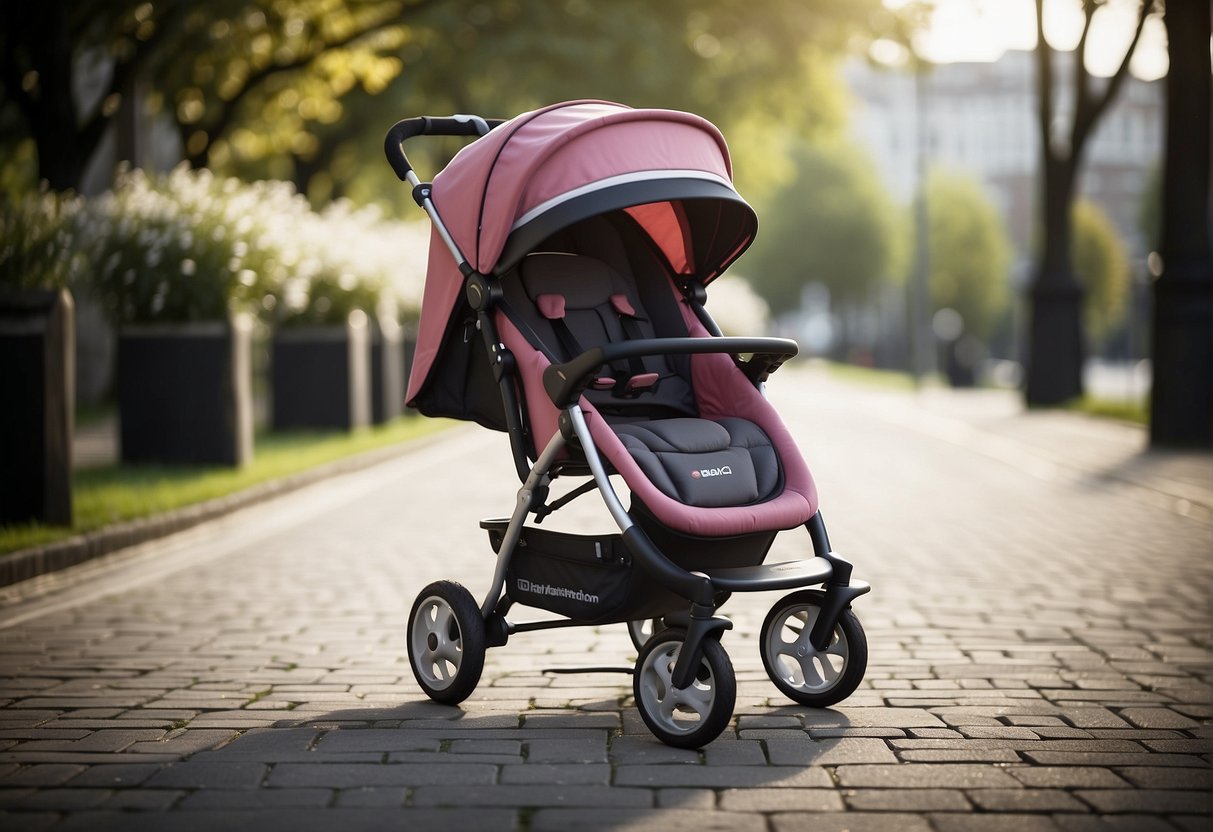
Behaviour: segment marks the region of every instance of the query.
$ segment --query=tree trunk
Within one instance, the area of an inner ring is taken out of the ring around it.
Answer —
[[[29,36],[26,46],[32,54],[32,65],[37,72],[39,105],[32,115],[30,127],[37,148],[40,179],[46,180],[52,190],[59,191],[77,188],[88,158],[78,146],[79,132],[72,88],[73,68],[73,49],[66,14],[60,3],[50,3],[42,14],[31,10],[25,34]]]
[[[1076,154],[1061,159],[1045,152],[1042,167],[1042,186],[1044,205],[1044,247],[1035,279],[1031,288],[1031,298],[1026,396],[1028,406],[1047,406],[1060,404],[1082,395],[1082,367],[1084,362],[1081,321],[1083,291],[1073,273],[1071,261],[1071,206],[1077,167]]]
[[[1044,35],[1044,0],[1036,0],[1038,125],[1042,158],[1042,195],[1044,202],[1044,248],[1031,293],[1026,398],[1028,406],[1058,405],[1082,395],[1083,345],[1082,312],[1083,290],[1073,274],[1071,262],[1071,223],[1070,210],[1084,145],[1128,74],[1129,64],[1155,0],[1141,0],[1135,32],[1116,72],[1111,76],[1101,92],[1094,92],[1085,62],[1088,37],[1099,2],[1085,0],[1082,6],[1085,22],[1073,59],[1074,110],[1067,149],[1054,145],[1053,52]]]
[[[1178,446],[1213,448],[1213,258],[1210,235],[1210,124],[1212,87],[1210,54],[1211,14],[1209,2],[1168,2],[1164,18],[1169,42],[1170,69],[1166,81],[1166,130],[1162,203],[1162,273],[1154,284],[1153,381],[1151,400],[1150,441],[1151,447]]]

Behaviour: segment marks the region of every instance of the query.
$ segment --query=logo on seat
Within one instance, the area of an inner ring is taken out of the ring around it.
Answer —
[[[723,466],[718,468],[698,469],[692,470],[691,477],[695,479],[730,475],[733,473],[730,466]]]

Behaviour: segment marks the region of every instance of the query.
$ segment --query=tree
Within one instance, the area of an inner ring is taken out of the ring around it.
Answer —
[[[164,60],[154,84],[172,110],[191,166],[206,167],[218,147],[227,152],[232,144],[245,144],[247,155],[266,155],[267,148],[286,154],[308,150],[314,141],[308,124],[333,124],[343,116],[341,98],[359,86],[371,93],[380,93],[404,66],[394,53],[407,41],[408,25],[420,19],[437,0],[388,1],[372,0],[293,0],[289,2],[258,0],[227,16],[197,15],[176,46],[194,57],[193,61]]]
[[[1123,82],[1145,22],[1154,5],[1154,0],[1142,0],[1132,40],[1117,70],[1100,90],[1096,89],[1084,61],[1093,17],[1106,0],[1083,0],[1084,25],[1073,59],[1073,117],[1067,136],[1057,130],[1054,96],[1054,51],[1044,36],[1043,0],[1036,0],[1038,42],[1036,49],[1038,106],[1038,125],[1041,147],[1043,241],[1030,294],[1030,314],[1026,398],[1029,405],[1055,405],[1082,395],[1082,290],[1074,275],[1071,258],[1072,244],[1071,208],[1085,144]]]
[[[342,117],[331,125],[311,121],[297,126],[293,113],[285,113],[286,137],[303,146],[303,153],[293,152],[305,175],[325,159],[341,159],[354,144],[376,153],[386,119],[418,113],[474,112],[493,117],[506,117],[556,101],[577,98],[602,98],[637,105],[693,110],[718,123],[729,136],[745,186],[767,184],[785,172],[772,148],[787,131],[817,133],[842,125],[843,102],[833,75],[832,56],[847,48],[853,35],[894,24],[880,21],[879,4],[871,0],[843,5],[817,0],[772,0],[764,15],[753,15],[737,0],[669,0],[658,5],[637,0],[616,0],[610,4],[540,0],[484,0],[475,4],[440,2],[410,22],[405,43],[394,53],[405,67],[373,100],[357,87],[341,99]],[[258,141],[233,143],[233,157],[247,164],[286,154],[284,141],[272,142],[260,131]],[[416,143],[417,160],[424,170],[436,169],[460,145],[434,141]],[[364,140],[359,123],[376,118],[373,138]],[[244,113],[255,114],[260,98],[251,95]],[[220,141],[216,159],[227,161]],[[878,13],[876,25],[867,21],[868,13]],[[274,115],[266,109],[262,122]]]
[[[135,0],[50,0],[2,4],[0,11],[0,79],[7,103],[11,102],[37,145],[40,174],[57,189],[73,186],[123,104],[138,94],[136,78],[147,88],[147,106],[174,119],[188,158],[196,166],[215,164],[308,180],[365,129],[381,140],[385,123],[406,114],[480,111],[501,117],[564,98],[607,97],[638,105],[678,107],[754,129],[746,145],[769,141],[782,127],[803,132],[841,121],[841,100],[830,88],[829,61],[857,36],[896,27],[900,22],[873,0],[839,4],[831,0],[772,0],[759,15],[745,0],[618,0],[610,4],[571,0],[482,0],[474,4],[441,0]],[[93,73],[110,74],[88,112],[77,112],[70,95],[87,58]],[[379,123],[347,118],[346,102],[354,95],[379,96]]]
[[[751,252],[746,255],[739,267],[750,276],[755,288],[775,311],[799,308],[803,286],[811,282],[824,284],[830,291],[832,303],[842,306],[862,304],[870,299],[875,286],[894,275],[895,213],[872,166],[853,147],[831,142],[815,145],[801,145],[792,152],[796,173],[790,182],[771,197],[763,212],[763,228]]]
[[[398,46],[401,25],[436,0],[209,0],[206,4],[185,0],[118,0],[100,4],[87,0],[42,0],[0,4],[0,78],[6,101],[14,102],[36,146],[40,176],[56,191],[76,187],[86,165],[124,101],[137,94],[136,80],[146,78],[182,129],[185,149],[196,165],[205,164],[214,141],[232,128],[246,99],[275,78],[310,71],[323,75],[337,96],[354,83],[383,76],[380,51]],[[109,72],[99,94],[83,113],[77,111],[75,91],[86,60],[92,72]],[[325,111],[327,102],[319,101],[315,109]],[[339,51],[344,61],[330,60]]]
[[[86,32],[110,31],[110,25],[119,25],[109,4],[103,4],[96,19],[89,19],[78,0],[46,0],[38,2],[0,4],[0,82],[4,90],[4,102],[14,102],[38,151],[39,177],[49,182],[52,189],[59,190],[76,187],[85,166],[117,110],[117,97],[132,82],[136,68],[146,60],[150,50],[146,30],[140,31],[141,21],[136,21],[122,61],[116,63],[107,87],[87,112],[78,115],[75,102],[78,47]]]
[[[1162,269],[1154,284],[1153,381],[1151,398],[1150,445],[1213,447],[1213,258],[1210,235],[1210,119],[1212,87],[1210,51],[1211,13],[1208,1],[1167,2],[1164,18],[1171,67],[1166,81],[1166,121],[1160,250]]]
[[[1126,301],[1129,288],[1129,258],[1125,247],[1113,223],[1097,205],[1087,199],[1077,199],[1072,206],[1072,259],[1077,277],[1084,289],[1084,327],[1090,343],[1098,348],[1124,320],[1126,312]]]
[[[1008,295],[1008,274],[1011,258],[1011,247],[997,210],[976,181],[968,177],[933,170],[927,181],[928,236],[930,254],[929,290],[933,311],[952,309],[959,313],[966,332],[982,339],[987,338],[1006,306]]]

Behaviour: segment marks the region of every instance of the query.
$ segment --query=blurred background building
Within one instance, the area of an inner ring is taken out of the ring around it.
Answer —
[[[843,74],[856,102],[851,114],[851,133],[867,150],[894,198],[906,204],[913,200],[918,183],[919,117],[925,118],[926,153],[932,164],[972,174],[985,186],[1003,218],[1014,249],[1017,274],[1027,270],[1036,219],[1040,141],[1036,107],[1034,52],[1007,50],[998,61],[942,64],[927,69],[920,86],[911,71],[892,71],[855,57],[846,63]],[[1160,162],[1163,136],[1163,84],[1129,76],[1098,126],[1080,174],[1079,193],[1099,205],[1113,221],[1135,264],[1143,263],[1151,248],[1143,236],[1140,219],[1141,197]],[[1055,83],[1059,120],[1068,124],[1073,110],[1072,62],[1061,60]]]

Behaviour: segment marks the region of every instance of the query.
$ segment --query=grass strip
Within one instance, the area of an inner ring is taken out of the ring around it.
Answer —
[[[1149,424],[1149,410],[1146,400],[1127,401],[1102,399],[1088,395],[1068,403],[1067,408],[1096,416],[1121,420],[1144,426]]]
[[[861,383],[869,385],[902,390],[912,390],[916,389],[915,381],[913,375],[903,371],[874,368],[832,361],[827,361],[826,365],[831,375],[841,380]]]
[[[73,483],[73,527],[67,528],[31,522],[0,527],[0,554],[43,545],[123,521],[147,517],[234,493],[266,481],[292,475],[345,457],[417,439],[452,423],[441,419],[402,418],[391,423],[352,432],[300,432],[264,434],[256,439],[253,462],[238,468],[215,466],[109,465],[76,471]]]

